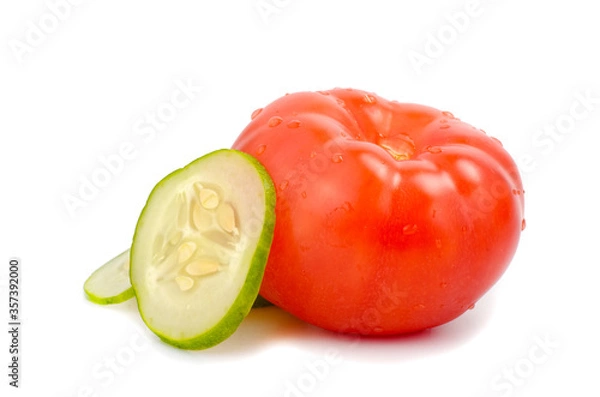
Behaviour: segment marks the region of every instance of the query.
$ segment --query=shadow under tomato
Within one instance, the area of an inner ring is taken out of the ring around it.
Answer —
[[[440,354],[458,347],[475,337],[485,326],[493,314],[494,299],[493,293],[489,293],[477,303],[475,309],[468,311],[449,323],[433,328],[409,334],[395,336],[371,337],[334,333],[311,325],[274,306],[253,309],[233,335],[222,343],[209,349],[201,351],[203,355],[227,356],[238,356],[248,354],[264,348],[280,344],[293,345],[310,352],[317,356],[325,354],[328,350],[337,352],[347,361],[397,362]]]
[[[365,337],[347,336],[345,343],[337,343],[335,347],[346,361],[398,362],[438,355],[460,347],[478,335],[484,328],[491,318],[494,304],[492,295],[480,301],[475,309],[468,311],[454,320],[443,325],[417,332],[403,335],[379,337]]]
[[[337,333],[325,330],[307,323],[275,306],[270,306],[252,309],[232,336],[221,343],[208,349],[198,351],[177,349],[163,342],[146,328],[139,314],[135,298],[109,307],[128,317],[134,317],[139,326],[147,331],[146,336],[172,353],[177,352],[186,355],[242,356],[251,354],[264,348],[280,344],[293,345],[319,356],[330,350],[337,352],[347,361],[398,362],[440,354],[458,347],[475,337],[485,326],[494,314],[494,295],[491,291],[479,301],[474,309],[468,311],[449,323],[433,328],[409,334],[390,336],[370,337]]]

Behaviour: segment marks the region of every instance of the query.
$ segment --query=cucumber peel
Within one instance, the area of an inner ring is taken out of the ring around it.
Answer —
[[[275,221],[275,189],[268,173],[254,157],[234,149],[222,149],[210,153],[167,175],[152,190],[138,220],[131,248],[130,280],[136,297],[140,315],[148,328],[166,343],[183,349],[205,349],[224,341],[236,330],[257,299],[273,236]]]

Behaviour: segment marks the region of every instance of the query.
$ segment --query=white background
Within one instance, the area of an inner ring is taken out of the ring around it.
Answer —
[[[54,8],[40,0],[0,4],[0,237],[2,317],[6,324],[8,260],[17,256],[22,262],[21,388],[8,387],[8,334],[0,338],[1,396],[99,396],[166,395],[324,396],[345,395],[410,396],[485,396],[598,395],[599,321],[599,193],[600,61],[598,16],[589,1],[454,0],[450,1],[233,0],[225,1],[73,1]],[[197,352],[180,351],[159,342],[140,320],[133,301],[113,307],[100,307],[85,300],[81,285],[94,269],[129,246],[136,219],[153,185],[167,173],[212,150],[230,146],[249,120],[251,112],[290,91],[329,89],[338,86],[369,90],[389,99],[420,103],[449,111],[501,140],[523,169],[527,226],[515,257],[505,275],[473,309],[447,325],[409,337],[352,341],[313,328],[274,308],[253,311],[231,338],[214,348]],[[89,193],[81,206],[70,212],[64,197],[78,197],[83,182],[104,171],[101,159],[116,155],[124,145],[132,151],[101,188]],[[178,81],[193,85],[192,99],[160,128],[137,134],[149,114],[163,108],[178,88]],[[543,136],[544,128],[564,131]],[[337,360],[324,365],[330,354]]]

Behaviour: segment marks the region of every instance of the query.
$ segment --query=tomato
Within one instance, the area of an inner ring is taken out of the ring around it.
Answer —
[[[232,146],[255,156],[269,172],[277,188],[276,223],[273,241],[260,292],[268,300],[301,319],[328,330],[369,335],[386,335],[413,332],[447,323],[471,308],[500,278],[513,258],[524,224],[524,203],[522,182],[515,162],[497,139],[443,111],[417,104],[389,101],[374,94],[354,89],[336,89],[322,92],[300,92],[287,95],[254,112],[251,120]]]

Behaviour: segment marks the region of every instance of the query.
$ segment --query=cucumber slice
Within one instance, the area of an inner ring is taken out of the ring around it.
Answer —
[[[100,267],[90,275],[84,284],[84,291],[89,300],[95,303],[103,305],[120,303],[134,297],[134,291],[130,282],[129,273],[129,250],[126,250]]]
[[[140,315],[150,330],[167,343],[183,349],[204,349],[222,342],[234,332],[251,309],[258,295],[273,235],[275,220],[275,190],[270,176],[254,157],[236,150],[222,149],[208,154],[169,174],[154,187],[138,220],[131,248],[131,262],[130,277],[137,299]]]

